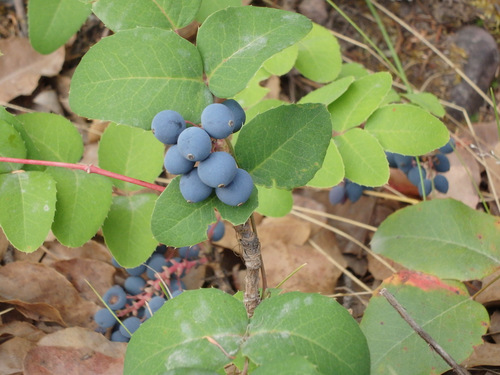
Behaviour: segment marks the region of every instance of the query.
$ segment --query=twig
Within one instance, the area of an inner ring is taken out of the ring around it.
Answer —
[[[250,221],[249,219],[245,224],[235,226],[235,229],[239,236],[239,240],[242,247],[242,254],[247,270],[245,280],[245,287],[244,302],[248,317],[252,317],[255,309],[261,301],[259,290],[259,273],[262,265],[261,252],[261,248],[259,240],[255,233],[251,230]]]
[[[412,317],[408,314],[404,308],[396,299],[386,288],[382,288],[379,293],[381,295],[386,298],[389,303],[400,315],[420,337],[430,345],[457,374],[462,375],[472,375],[468,371],[457,363],[428,333],[424,331]]]
[[[13,163],[37,165],[57,167],[61,167],[71,169],[82,170],[88,173],[93,173],[113,178],[127,182],[161,192],[165,189],[164,187],[126,176],[116,173],[105,170],[92,165],[87,165],[71,163],[67,163],[51,161],[37,160],[0,157],[0,162],[4,162]]]

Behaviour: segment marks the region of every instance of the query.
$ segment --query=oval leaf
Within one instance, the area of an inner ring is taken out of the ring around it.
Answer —
[[[354,81],[354,77],[350,76],[343,78],[317,89],[311,92],[300,99],[298,103],[300,104],[307,103],[320,103],[328,105],[340,97],[348,88]]]
[[[333,139],[332,138],[328,147],[327,152],[322,165],[320,169],[317,171],[312,180],[307,183],[307,186],[322,188],[325,188],[335,186],[341,182],[345,174],[344,164],[341,156]]]
[[[0,156],[3,157],[19,158],[23,159],[27,156],[27,151],[23,140],[21,136],[14,127],[5,121],[0,119]],[[19,169],[22,165],[21,163],[10,163],[0,162],[0,173],[4,173],[12,171]]]
[[[91,9],[89,4],[85,4],[77,0],[30,0],[28,4],[29,37],[31,44],[36,51],[43,54],[49,54],[65,44],[72,35],[77,32],[90,14]]]
[[[373,251],[383,255],[409,268],[433,274],[441,278],[464,280],[481,279],[495,271],[500,265],[500,219],[474,210],[460,202],[452,199],[435,199],[404,208],[392,214],[380,225],[373,238],[371,244]]]
[[[60,168],[48,168],[47,172],[56,180],[57,196],[56,211],[52,228],[53,233],[62,244],[71,247],[77,247],[81,246],[93,237],[103,223],[106,217],[111,204],[112,185],[111,180],[106,177],[95,174],[89,174],[83,171]]]
[[[298,47],[296,43],[278,53],[273,56],[264,63],[263,68],[271,74],[280,76],[285,74],[289,72],[293,67],[297,58],[298,52]]]
[[[158,141],[150,131],[123,125],[118,125],[111,123],[107,127],[100,140],[98,154],[100,167],[110,171],[152,183],[162,171],[164,156],[164,145]],[[142,189],[142,187],[119,180],[113,179],[113,183],[121,189],[134,190]]]
[[[323,162],[331,137],[331,124],[329,116],[324,106],[316,104],[305,104],[303,105],[291,105],[281,106],[267,111],[257,116],[242,128],[235,147],[235,152],[239,165],[251,174],[255,184],[283,189],[290,189],[304,185],[310,181]]]
[[[201,0],[159,0],[148,2],[139,2],[135,0],[100,0],[93,3],[93,11],[107,27],[116,32],[121,30],[130,29],[137,27],[156,27],[164,29],[179,29],[189,24],[195,17],[201,4]]]
[[[391,87],[392,79],[389,73],[385,72],[380,72],[360,78],[350,85],[346,92],[338,99],[329,105],[328,110],[330,111],[334,130],[338,132],[342,132],[358,125],[365,121],[378,107]]]
[[[374,137],[365,131],[359,128],[354,128],[341,135],[334,137],[335,142],[342,157],[345,169],[345,177],[361,185],[370,186],[380,186],[388,182],[390,172],[386,156],[382,147]]]
[[[317,366],[318,372],[325,374],[339,373],[357,375],[369,374],[370,356],[365,338],[356,322],[345,309],[334,300],[318,294],[308,294],[296,292],[290,292],[263,300],[256,309],[248,329],[248,337],[242,346],[242,353],[258,365],[263,365],[276,359],[291,354],[304,357]]]
[[[443,117],[446,113],[444,108],[441,104],[436,96],[430,93],[411,93],[403,94],[402,96],[408,99],[412,103],[417,105],[433,114],[438,117]]]
[[[337,77],[341,69],[342,62],[340,48],[337,40],[329,30],[313,22],[312,30],[298,43],[299,49],[298,56],[295,65],[298,71],[311,80],[322,83],[331,82]]]
[[[208,17],[198,31],[197,40],[197,46],[203,59],[206,74],[209,81],[209,87],[213,94],[219,97],[226,98],[231,97],[246,87],[248,82],[266,60],[278,52],[293,44],[305,36],[311,28],[311,21],[300,14],[269,8],[246,6],[248,7],[231,7],[217,12]]]
[[[199,289],[186,291],[166,303],[133,334],[127,348],[124,367],[124,374],[163,374],[167,370],[189,367],[204,370],[223,371],[223,367],[232,361],[227,355],[232,356],[236,354],[247,328],[248,320],[245,309],[242,303],[231,296],[217,289]],[[203,374],[206,372],[198,371],[189,374]],[[181,370],[180,374],[186,373]]]
[[[45,113],[27,113],[16,117],[22,123],[23,131],[22,135],[29,138],[24,138],[28,152],[28,158],[62,162],[75,163],[81,159],[83,152],[83,144],[81,135],[73,124],[63,117],[55,114]]]
[[[380,108],[368,119],[365,126],[365,130],[376,137],[385,150],[406,155],[417,156],[425,154],[434,150],[442,146],[448,142],[449,138],[449,132],[443,123],[438,119],[421,108],[408,104],[392,104]]]
[[[224,9],[231,6],[231,7],[242,6],[242,0],[203,0],[200,7],[198,12],[195,18],[199,23],[203,23],[207,17],[219,10]]]
[[[153,236],[150,227],[152,213],[157,196],[154,194],[137,194],[130,196],[117,196],[113,197],[112,204],[107,217],[102,228],[103,233],[106,244],[118,263],[124,267],[135,267],[146,261],[155,249],[158,243]]]
[[[71,108],[80,115],[149,129],[153,118],[160,110],[169,109],[179,111],[187,121],[199,122],[203,108],[212,102],[212,98],[203,81],[201,58],[195,46],[172,31],[152,28],[137,28],[119,32],[112,36],[102,39],[87,52],[76,69],[71,82],[70,101]]]
[[[488,313],[482,305],[472,300],[463,284],[451,281],[444,282],[433,276],[407,271],[401,271],[382,284],[379,288],[385,288],[390,292],[409,314],[456,362],[461,363],[473,352],[474,346],[480,345],[483,341],[481,336],[486,333],[489,322]],[[367,338],[372,360],[371,373],[383,375],[394,373],[400,375],[427,374],[440,374],[451,368],[400,316],[382,295],[374,294],[365,312],[360,326]]]
[[[41,172],[27,172],[0,174],[0,224],[8,240],[18,249],[25,252],[34,252],[43,242],[49,232],[54,216],[56,200],[56,183],[48,174]]]
[[[260,214],[265,216],[276,217],[280,217],[284,216],[290,212],[292,208],[293,204],[293,199],[291,190],[286,190],[271,188],[266,188],[261,186],[257,186],[259,197],[259,204],[256,210]]]
[[[151,229],[156,239],[160,242],[168,246],[180,247],[194,245],[207,239],[207,234],[206,232],[208,225],[214,222],[216,218],[213,208],[213,203],[214,193],[211,198],[198,203],[189,203],[185,200],[180,192],[179,185],[180,177],[176,177],[161,194],[156,203],[154,209],[151,222]]]

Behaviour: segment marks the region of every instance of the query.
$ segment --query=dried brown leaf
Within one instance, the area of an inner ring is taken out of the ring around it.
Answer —
[[[27,38],[17,37],[11,37],[7,39],[0,39],[0,50],[4,54],[0,60],[0,100],[7,102],[21,95],[30,95],[38,85],[38,81],[41,76],[53,76],[60,72],[64,62],[65,52],[63,47],[48,55],[42,55],[35,51],[31,46]]]
[[[46,265],[17,261],[6,265],[0,268],[0,298],[7,300],[18,300],[30,303],[45,303],[50,305],[59,311],[65,322],[70,325],[89,326],[95,325],[92,318],[94,313],[99,308],[96,304],[82,299],[71,283],[61,274]]]

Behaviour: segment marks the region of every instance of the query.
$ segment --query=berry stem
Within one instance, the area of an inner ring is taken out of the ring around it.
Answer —
[[[127,182],[161,192],[165,189],[164,187],[126,176],[116,173],[105,170],[92,165],[86,165],[73,163],[69,163],[50,161],[40,160],[24,159],[4,157],[0,157],[0,162],[18,163],[22,164],[39,165],[46,166],[59,167],[71,169],[82,170],[88,173],[93,173],[116,179]]]

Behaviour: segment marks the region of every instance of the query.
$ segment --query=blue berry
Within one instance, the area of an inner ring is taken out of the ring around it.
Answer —
[[[120,325],[119,332],[124,336],[128,338],[130,338],[133,333],[140,327],[141,323],[140,319],[138,317],[132,316],[127,318],[122,322],[124,326],[128,329],[129,332],[126,331],[123,326]]]
[[[181,177],[179,187],[180,185],[180,191],[185,200],[191,203],[195,203],[200,202],[206,199],[212,194],[213,188],[203,183],[199,177],[198,172],[198,168],[195,167],[192,171],[187,174],[185,174]]]
[[[217,139],[223,139],[229,136],[233,131],[235,122],[233,113],[231,109],[225,105],[218,103],[214,103],[206,106],[201,115],[201,122],[203,127],[210,136]]]
[[[94,319],[97,324],[101,327],[106,329],[109,328],[113,327],[116,322],[116,318],[107,308],[103,308],[99,310],[94,314]]]
[[[432,184],[431,180],[427,179],[426,178],[423,182],[424,187],[425,191],[425,195],[427,196],[431,193],[432,189]],[[422,189],[422,185],[420,184],[416,187],[418,187],[418,191],[420,196],[422,197],[423,196]]]
[[[412,164],[414,159],[412,156],[408,156],[399,154],[394,154],[394,160],[396,163],[397,167],[405,173],[408,173],[411,168],[412,168],[413,164]]]
[[[183,290],[174,290],[176,291],[172,292],[172,298],[174,298],[178,296],[184,292]]]
[[[449,160],[447,156],[443,154],[436,154],[432,159],[432,165],[435,170],[439,172],[446,172],[450,170],[450,164]]]
[[[441,153],[446,154],[453,152],[456,147],[455,139],[451,138],[450,139],[446,145],[445,145],[438,149]]]
[[[217,187],[215,190],[217,196],[222,202],[231,206],[239,206],[245,203],[249,198],[253,190],[253,182],[252,178],[248,172],[242,169],[238,168],[237,173],[233,180],[230,184],[226,186],[221,188]]]
[[[180,257],[187,260],[194,260],[198,258],[199,257],[200,247],[199,245],[195,245],[190,247],[191,246],[182,247],[178,249]]]
[[[196,127],[191,127],[184,130],[179,136],[177,142],[178,150],[181,155],[185,158],[190,161],[201,161],[207,158],[210,154],[212,146],[211,140],[209,135],[204,129]]]
[[[152,298],[151,299],[148,303],[149,308],[146,308],[145,313],[145,317],[149,318],[157,311],[161,308],[166,301],[163,297],[157,296],[156,296]]]
[[[222,104],[228,107],[232,111],[234,118],[234,124],[233,133],[235,133],[241,129],[241,128],[244,124],[246,120],[246,116],[245,112],[241,106],[236,100],[232,99],[227,99],[229,100],[225,100]]]
[[[177,145],[172,145],[167,151],[165,155],[164,162],[165,169],[172,174],[184,174],[190,172],[194,168],[195,162],[188,160],[183,156],[180,153]]]
[[[155,253],[160,254],[164,254],[166,253],[168,249],[166,245],[162,244],[161,244],[157,246],[154,252]]]
[[[132,295],[136,295],[141,293],[146,285],[146,282],[142,277],[138,276],[131,276],[126,279],[124,283],[124,287],[127,292]]]
[[[186,129],[186,123],[182,116],[178,112],[171,110],[164,110],[155,115],[152,122],[151,129],[156,138],[160,141],[165,144],[173,144],[177,143],[178,137],[183,130]]]
[[[442,175],[436,175],[433,180],[435,189],[440,192],[446,194],[449,188],[449,183],[446,177]]]
[[[117,268],[122,268],[122,267],[117,261],[113,256],[111,261],[113,266]]]
[[[123,335],[122,334],[118,328],[117,330],[112,333],[110,339],[110,341],[117,342],[129,342],[130,338]]]
[[[207,236],[208,234],[210,240],[213,241],[218,241],[222,239],[225,233],[225,227],[223,221],[219,221],[215,223],[210,225],[209,226],[207,230]]]
[[[397,168],[398,167],[396,162],[395,160],[395,156],[396,154],[389,151],[385,151],[386,156],[389,164],[389,167],[393,168]]]
[[[331,188],[329,192],[329,199],[330,203],[334,205],[340,203],[344,203],[346,199],[346,192],[345,183],[341,182],[341,183]]]
[[[349,200],[354,203],[358,201],[361,197],[363,193],[364,188],[360,185],[351,181],[347,180],[346,181],[345,187],[346,191],[346,195]]]
[[[182,290],[181,291],[186,289],[186,287],[184,283],[178,279],[171,279],[170,282],[170,289],[171,293],[173,293],[178,290]]]
[[[159,254],[155,254],[151,256],[147,262],[148,267],[146,273],[148,278],[153,280],[156,279],[156,275],[155,271],[159,273],[163,272],[163,266],[167,266],[167,262],[164,256],[164,255]]]
[[[407,176],[409,180],[413,185],[418,186],[420,183],[421,179],[419,173],[419,167],[415,166],[410,169]],[[426,171],[424,168],[420,167],[420,170],[422,175],[422,179],[426,179]]]
[[[103,297],[104,303],[111,309],[116,311],[117,310],[122,309],[125,305],[127,301],[127,297],[125,292],[123,288],[119,285],[115,285],[107,290]]]
[[[128,274],[132,276],[139,276],[145,272],[146,270],[146,266],[143,264],[133,268],[127,268],[125,269]]]
[[[237,169],[236,160],[227,152],[220,151],[212,153],[207,159],[200,162],[198,166],[198,175],[201,181],[207,185],[215,188],[218,187],[223,187],[230,184],[236,175]]]

